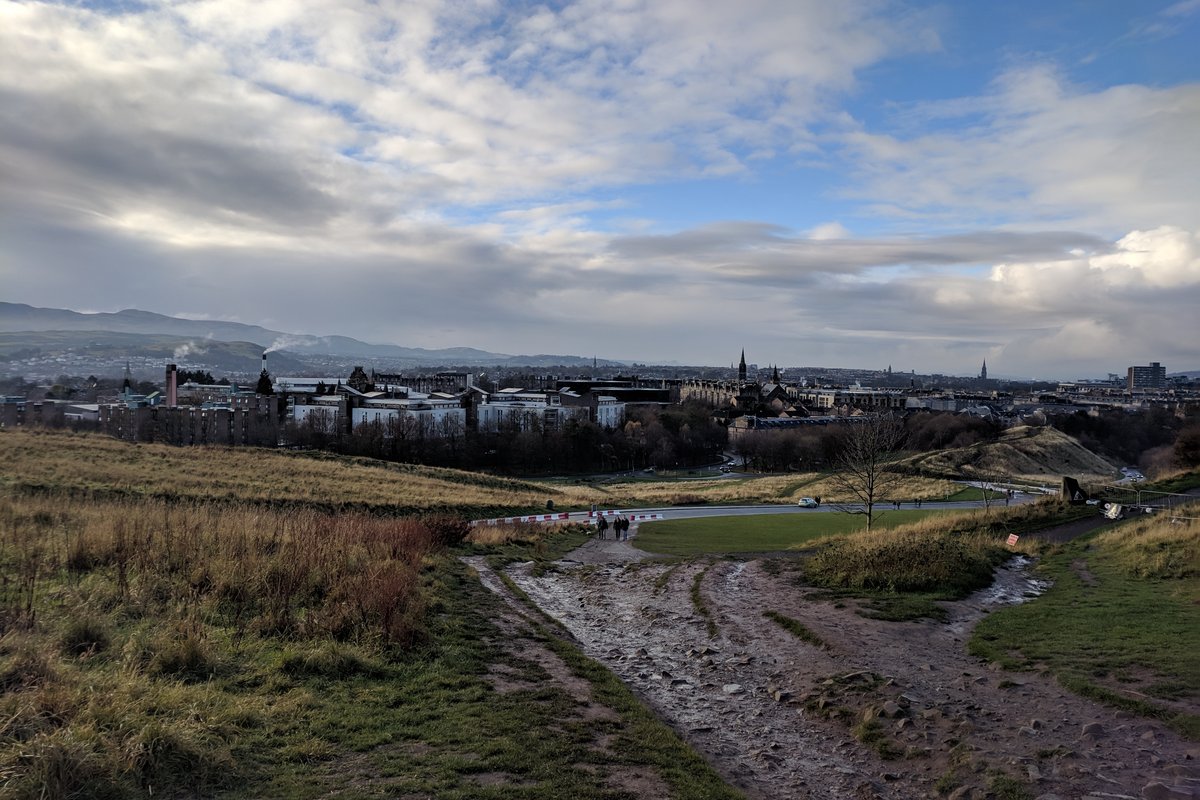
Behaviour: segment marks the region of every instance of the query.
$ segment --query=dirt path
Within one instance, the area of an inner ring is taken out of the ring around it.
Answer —
[[[950,606],[949,622],[890,623],[862,618],[849,606],[808,599],[788,574],[762,560],[643,564],[632,542],[591,541],[560,562],[560,569],[535,577],[528,565],[512,567],[509,574],[542,609],[565,624],[588,655],[609,667],[732,782],[755,798],[856,798],[985,797],[999,774],[1020,782],[1037,798],[1139,798],[1154,783],[1177,791],[1150,797],[1200,797],[1200,751],[1160,724],[1108,709],[1064,691],[1053,679],[1040,674],[998,672],[966,653],[965,642],[973,625],[991,609],[1041,590],[1021,563],[1000,571],[994,587]],[[809,645],[762,615],[769,609],[800,622],[828,646]],[[700,593],[719,630],[710,640],[704,618],[694,608],[691,590],[698,574]]]

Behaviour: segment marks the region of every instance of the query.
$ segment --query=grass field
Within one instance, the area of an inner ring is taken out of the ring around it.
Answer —
[[[469,551],[515,557],[516,540],[444,550],[430,521],[263,508],[218,500],[210,504],[0,494],[0,753],[0,795],[13,800],[182,796],[328,798],[395,796],[462,798],[624,798],[627,775],[648,776],[666,797],[735,798],[739,796],[611,675],[546,627],[499,628],[498,600],[454,556]],[[579,532],[569,528],[529,540],[525,557],[555,557],[579,542]],[[585,718],[578,692],[560,678],[570,674],[605,713]],[[533,654],[542,647],[553,653],[554,664]]]
[[[1065,685],[1082,694],[1139,713],[1163,719],[1190,738],[1200,740],[1200,714],[1196,713],[1200,696],[1200,632],[1200,523],[1172,524],[1166,517],[1135,521],[1047,550],[1041,562],[1041,572],[1053,580],[1053,587],[1035,601],[998,611],[985,618],[976,629],[970,645],[971,652],[1015,670],[1044,665]]]
[[[683,556],[708,554],[781,551],[795,548],[824,537],[854,533],[865,529],[865,516],[815,511],[810,513],[752,515],[649,522],[640,525],[636,543],[640,549],[657,554]],[[934,510],[888,511],[877,518],[874,524],[888,528],[913,522],[941,512]]]
[[[59,493],[116,498],[156,498],[170,501],[237,500],[271,508],[306,508],[327,511],[353,510],[393,516],[442,512],[484,518],[542,512],[551,500],[558,510],[583,510],[594,504],[609,509],[703,504],[792,503],[803,493],[836,501],[840,498],[825,476],[815,473],[734,479],[642,480],[611,483],[537,482],[457,470],[386,462],[314,452],[285,452],[254,448],[179,447],[157,444],[134,444],[95,434],[20,429],[0,431],[0,462],[13,467],[0,474],[0,487],[28,493]],[[951,481],[913,477],[905,480],[904,499],[940,500],[960,489]]]

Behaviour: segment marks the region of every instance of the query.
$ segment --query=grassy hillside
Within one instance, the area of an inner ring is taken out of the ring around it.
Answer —
[[[259,798],[474,797],[621,799],[630,774],[652,783],[656,796],[735,799],[740,796],[608,673],[550,630],[517,621],[445,546],[467,531],[464,525],[305,510],[277,511],[239,504],[9,495],[0,489],[0,753],[0,796],[14,800],[183,797]]]
[[[1110,482],[1120,474],[1117,467],[1086,449],[1076,440],[1052,428],[1017,427],[1005,431],[997,441],[919,455],[905,459],[902,463],[930,475],[975,477],[1055,484],[1065,475],[1091,482]]]
[[[547,499],[563,496],[554,489],[525,482],[453,470],[394,464],[369,460],[242,448],[195,447],[183,448],[154,444],[132,444],[96,434],[20,430],[0,432],[0,462],[12,467],[0,475],[0,486],[26,491],[59,491],[115,497],[241,501],[281,507],[298,506],[327,510],[358,509],[393,515],[434,512],[448,512],[471,516],[514,513],[544,508]]]
[[[524,481],[470,472],[313,453],[296,453],[249,448],[194,447],[182,448],[156,444],[132,444],[100,435],[23,429],[0,431],[0,462],[13,467],[0,474],[0,486],[27,491],[86,493],[98,496],[242,501],[277,507],[300,506],[325,510],[367,510],[391,515],[448,511],[473,518],[543,512],[549,499],[561,510],[588,508],[594,503],[602,507],[639,507],[695,504],[788,503],[803,495],[818,495],[836,502],[836,492],[819,473],[752,478],[675,481],[634,481],[597,485]],[[949,481],[914,477],[904,488],[904,499],[938,500],[950,496],[960,488]]]
[[[972,652],[1013,669],[1047,668],[1065,685],[1081,694],[1145,715],[1161,718],[1192,739],[1200,740],[1200,661],[1195,657],[1200,650],[1200,524],[1199,520],[1159,515],[1130,520],[1065,544],[1047,548],[1039,569],[1054,582],[1050,590],[1035,601],[997,611],[980,622],[970,643]]]

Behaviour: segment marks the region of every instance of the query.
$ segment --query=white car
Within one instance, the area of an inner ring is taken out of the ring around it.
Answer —
[[[797,506],[805,508],[815,508],[819,506],[819,502],[817,499],[810,497],[803,497],[798,500]]]

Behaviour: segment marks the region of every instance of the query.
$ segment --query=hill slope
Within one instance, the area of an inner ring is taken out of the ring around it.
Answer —
[[[915,456],[905,460],[905,464],[928,474],[955,476],[1014,479],[1038,482],[1055,481],[1061,476],[1067,475],[1088,481],[1112,481],[1119,471],[1116,466],[1085,448],[1075,439],[1051,427],[1037,428],[1022,426],[1006,430],[997,441]]]

